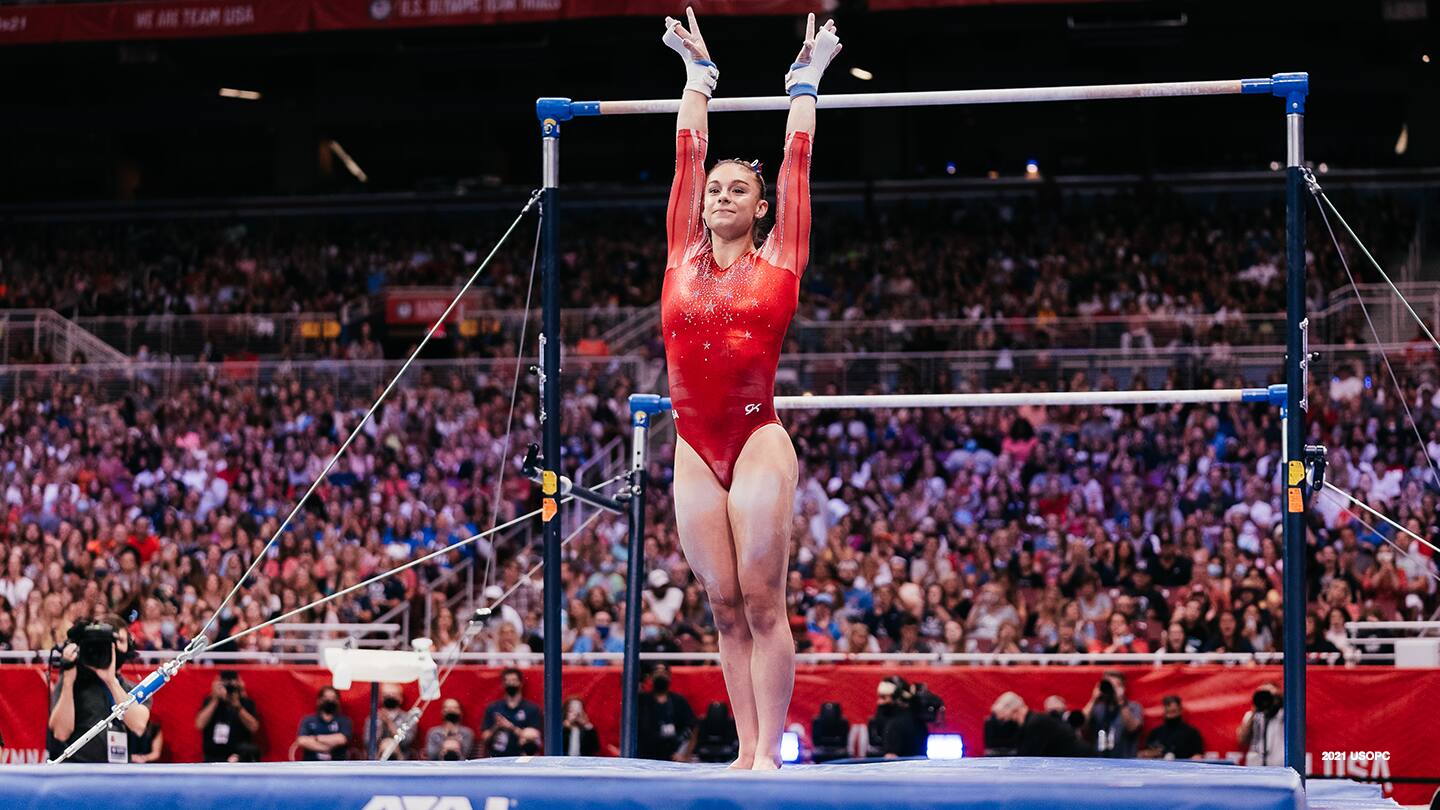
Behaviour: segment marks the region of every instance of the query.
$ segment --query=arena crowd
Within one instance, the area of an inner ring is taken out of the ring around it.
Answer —
[[[1264,653],[1280,648],[1280,421],[1266,405],[791,412],[784,417],[801,461],[788,594],[789,623],[800,651],[848,653]],[[239,595],[211,637],[224,638],[536,508],[538,501],[518,462],[538,432],[536,399],[527,378],[511,413],[512,363],[426,368],[387,401],[252,576],[240,578],[371,402],[376,383],[357,385],[344,374],[303,378],[282,368],[262,381],[211,363],[183,386],[160,379],[103,382],[83,374],[24,379],[0,412],[0,650],[50,651],[78,618],[120,615],[140,651],[181,649],[239,581]],[[994,324],[996,315],[1203,317],[1201,344],[1226,341],[1227,315],[1278,309],[1281,247],[1275,216],[1214,215],[1182,228],[1186,213],[1176,201],[1145,207],[1121,197],[1062,219],[1022,206],[888,213],[872,226],[823,238],[801,302],[809,319],[953,317]],[[391,284],[447,284],[476,260],[477,245],[432,233],[339,240],[324,230],[255,232],[167,228],[135,244],[101,228],[73,242],[7,237],[0,250],[6,272],[0,306],[52,306],[67,314],[355,312],[327,354],[339,360],[398,355],[372,338],[365,298]],[[451,569],[473,564],[482,602],[509,591],[500,616],[470,647],[503,655],[536,649],[545,632],[560,632],[567,652],[621,650],[626,589],[644,588],[641,649],[674,652],[714,651],[716,635],[704,595],[680,555],[668,491],[674,435],[662,425],[654,447],[644,583],[627,582],[625,523],[601,516],[565,549],[563,627],[543,627],[536,552],[524,531],[486,539],[308,613],[311,621],[370,622],[408,607],[409,634],[431,636],[442,653],[459,648],[467,596]],[[1440,452],[1440,375],[1433,359],[1396,365],[1405,401],[1394,396],[1381,364],[1345,359],[1312,390],[1311,439],[1330,447],[1329,480],[1426,539],[1437,537]],[[1345,622],[1429,618],[1440,604],[1431,549],[1326,493],[1310,509],[1307,647],[1321,662],[1355,665],[1376,648],[1345,633]],[[577,243],[564,259],[577,274],[571,304],[644,305],[658,299],[659,240],[634,222]],[[626,398],[638,385],[620,360],[567,368],[564,469],[572,473],[628,436]],[[484,284],[487,306],[512,307],[524,302],[529,253],[512,249]],[[1026,374],[997,366],[983,380],[938,373],[925,390],[1037,390]],[[1023,337],[978,327],[953,342],[927,333],[906,348],[993,348],[1046,335],[1032,325]],[[273,627],[223,647],[264,653],[277,648]],[[1081,373],[1063,383],[1070,390],[1116,388],[1110,376]],[[513,342],[458,346],[463,354],[514,357]],[[1316,240],[1316,302],[1335,268]],[[1376,226],[1403,232],[1404,217],[1380,205]],[[1200,386],[1239,384],[1201,363]],[[1408,428],[1407,404],[1424,442]],[[608,350],[588,335],[591,355]]]

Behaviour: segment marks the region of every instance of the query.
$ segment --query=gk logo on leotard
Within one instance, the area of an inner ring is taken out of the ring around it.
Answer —
[[[754,403],[745,405],[745,415],[751,415],[759,412],[761,407],[760,403]]]

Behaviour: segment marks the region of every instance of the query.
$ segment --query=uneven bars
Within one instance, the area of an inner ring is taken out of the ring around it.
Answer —
[[[817,100],[819,109],[869,108],[995,104],[1248,94],[1261,94],[1287,97],[1308,85],[1308,75],[1303,73],[1279,73],[1269,78],[1021,88],[824,95]],[[541,120],[565,121],[578,116],[653,114],[677,113],[681,99],[605,101],[573,101],[562,98],[541,98],[536,103]],[[706,107],[709,112],[787,110],[791,100],[784,96],[713,98]]]

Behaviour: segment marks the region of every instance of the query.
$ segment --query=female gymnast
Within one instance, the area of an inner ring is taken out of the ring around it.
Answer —
[[[807,263],[810,232],[809,172],[819,79],[841,47],[832,20],[817,33],[813,13],[809,16],[804,44],[785,81],[790,100],[784,156],[777,184],[775,225],[761,245],[755,231],[769,210],[759,163],[723,159],[705,173],[708,103],[718,76],[692,10],[687,9],[688,27],[667,17],[664,42],[684,58],[688,76],[677,120],[676,165],[667,218],[667,260],[661,301],[662,325],[677,434],[673,495],[682,550],[710,598],[717,631],[722,668],[739,736],[739,756],[730,767],[765,770],[781,766],[780,743],[794,681],[794,647],[785,616],[785,583],[797,466],[795,450],[773,407],[775,376],[782,342],[797,306],[799,281]]]

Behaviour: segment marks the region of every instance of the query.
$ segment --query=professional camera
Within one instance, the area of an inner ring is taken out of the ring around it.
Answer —
[[[1255,712],[1273,717],[1281,710],[1281,704],[1275,693],[1269,689],[1262,688],[1256,690],[1251,698]]]
[[[1113,704],[1117,702],[1117,696],[1114,685],[1109,678],[1102,677],[1098,684],[1100,698],[1109,703]]]
[[[78,646],[78,663],[93,669],[105,669],[111,666],[116,651],[117,637],[115,628],[106,622],[81,620],[72,625],[67,632],[67,640]]]
[[[944,700],[930,691],[924,683],[910,684],[898,675],[885,679],[896,687],[893,697],[897,704],[910,710],[915,717],[927,726],[938,721],[944,709]]]
[[[940,721],[944,708],[944,702],[942,698],[930,691],[924,683],[917,683],[913,687],[910,703],[912,710],[921,721],[929,725]]]

